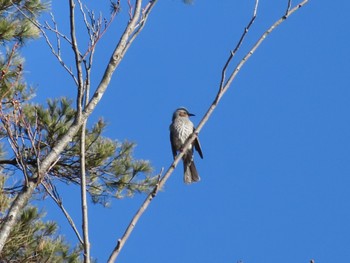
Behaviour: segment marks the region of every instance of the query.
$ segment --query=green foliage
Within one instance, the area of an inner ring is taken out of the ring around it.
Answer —
[[[39,14],[47,7],[38,0],[0,0],[0,140],[0,165],[0,169],[5,175],[0,175],[0,220],[5,220],[4,216],[12,202],[12,196],[22,189],[28,179],[32,179],[38,176],[37,171],[41,162],[65,134],[75,121],[76,111],[69,99],[65,98],[48,100],[46,105],[28,104],[34,92],[28,88],[23,78],[23,65],[24,61],[18,53],[20,47],[28,39],[39,37],[39,32],[34,24]],[[147,193],[151,191],[158,181],[157,177],[151,175],[152,170],[148,161],[136,159],[132,156],[135,144],[127,141],[121,142],[102,136],[107,123],[101,119],[86,130],[86,160],[87,190],[91,196],[93,202],[108,205],[112,197],[120,198],[133,195],[137,193]],[[42,222],[43,215],[34,207],[28,207],[23,210],[19,221],[13,229],[1,255],[0,262],[80,262],[81,249],[77,248],[72,250],[62,238],[56,234],[57,226],[54,222]],[[51,186],[52,194],[59,198],[55,184],[58,180],[68,184],[80,184],[81,165],[80,160],[80,133],[78,133],[60,154],[58,159],[47,172],[44,179],[45,185]],[[45,197],[45,190],[39,184],[36,194],[41,194]],[[12,182],[5,182],[10,174]]]
[[[90,128],[86,130],[86,155],[87,189],[95,203],[100,203],[107,206],[111,196],[119,198],[127,196],[131,196],[135,193],[150,192],[157,182],[157,178],[150,175],[152,170],[148,161],[142,160],[136,160],[132,157],[135,144],[127,141],[120,142],[101,136],[107,124],[101,119]],[[51,151],[57,142],[67,131],[70,125],[74,122],[75,112],[69,100],[65,98],[49,100],[47,107],[40,105],[26,105],[23,109],[23,114],[25,115],[30,127],[35,127],[36,138],[26,144],[26,151],[32,153],[26,156],[25,161],[31,167],[30,171],[34,170],[38,159],[44,158],[49,151]],[[78,133],[64,150],[56,164],[48,173],[52,178],[60,180],[66,183],[80,184],[80,136]],[[27,138],[35,132],[31,130],[24,129]],[[31,146],[34,141],[35,147]]]
[[[43,4],[40,0],[0,0],[0,44],[3,44],[9,41],[13,41],[14,40],[23,43],[27,39],[34,38],[38,38],[40,32],[34,24],[38,15],[47,8],[47,4]]]
[[[23,67],[23,59],[19,56],[18,51],[19,48],[26,40],[39,37],[39,30],[34,24],[39,14],[48,8],[48,4],[44,4],[39,0],[0,0],[0,47],[5,45],[5,48],[0,49],[0,97],[2,101],[2,108],[11,107],[14,101],[26,99],[34,93],[31,91],[25,93],[25,88],[26,86],[22,79]],[[3,102],[4,98],[8,99],[5,103]]]
[[[76,112],[67,98],[48,100],[47,105],[36,105],[28,104],[28,100],[35,94],[32,90],[27,91],[27,86],[23,79],[23,60],[18,53],[20,45],[18,43],[37,36],[32,23],[41,12],[48,7],[39,0],[0,0],[0,44],[6,44],[7,51],[0,55],[0,96],[1,100],[0,113],[0,137],[11,143],[5,147],[7,151],[12,148],[15,158],[9,157],[0,159],[0,167],[12,170],[14,174],[16,170],[22,170],[27,178],[36,176],[37,165],[52,149],[60,139],[68,130],[75,120]],[[157,182],[157,178],[151,176],[151,167],[148,161],[133,159],[133,152],[135,144],[127,141],[123,142],[116,141],[102,136],[106,123],[101,119],[90,128],[86,130],[86,156],[87,190],[91,194],[93,202],[108,205],[109,200],[112,196],[119,198],[127,196],[131,196],[135,193],[149,192]],[[79,132],[63,151],[57,162],[48,173],[48,178],[62,181],[66,183],[80,184],[80,137]],[[14,42],[11,49],[9,41]],[[12,189],[17,189],[17,185]]]
[[[1,262],[24,262],[28,263],[33,262],[69,262],[73,263],[78,262],[82,262],[80,259],[81,248],[79,247],[72,249],[70,247],[63,237],[57,235],[57,224],[49,221],[45,222],[42,219],[44,214],[38,212],[37,208],[33,207],[27,207],[21,214],[19,221],[11,231],[9,238],[6,243],[1,255]],[[0,193],[0,213],[2,213],[8,209],[12,199],[2,190]],[[0,175],[0,186],[3,190],[7,178],[3,175]]]
[[[1,157],[0,162],[1,168],[11,169],[13,173],[21,169],[27,178],[36,176],[37,164],[49,153],[59,140],[68,130],[75,120],[76,112],[67,98],[48,100],[47,106],[28,104],[28,100],[35,94],[32,90],[28,91],[27,86],[23,79],[23,60],[18,53],[21,42],[38,35],[30,31],[29,27],[33,27],[32,21],[47,7],[38,0],[0,0],[0,44],[6,44],[7,50],[0,55],[0,120],[2,124],[0,128],[0,137],[11,143],[4,147],[14,153],[14,157]],[[87,190],[91,195],[94,202],[108,205],[109,200],[112,196],[119,198],[132,195],[138,192],[149,192],[158,180],[150,175],[151,169],[149,162],[142,160],[136,160],[132,157],[135,144],[128,142],[120,142],[101,136],[106,125],[102,119],[86,131],[86,156]],[[57,162],[48,173],[48,179],[54,183],[54,179],[69,183],[80,184],[80,137],[78,133],[63,151]],[[14,185],[13,190],[17,189],[18,185]]]
[[[32,89],[28,90],[25,83],[22,78],[23,76],[23,65],[24,61],[21,57],[18,52],[18,45],[15,44],[11,49],[6,50],[5,54],[0,53],[0,96],[2,103],[2,110],[14,108],[14,103],[22,101],[27,100],[32,97],[34,93]]]

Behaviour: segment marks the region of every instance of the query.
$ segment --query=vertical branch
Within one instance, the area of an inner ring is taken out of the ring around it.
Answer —
[[[86,182],[85,151],[85,147],[86,125],[86,120],[84,120],[81,128],[80,143],[80,149],[81,181],[81,197],[82,219],[83,236],[84,240],[84,263],[89,263],[90,261],[90,245],[89,238],[88,217],[88,207],[87,203]]]
[[[86,172],[86,164],[85,166],[86,160],[86,126],[87,118],[83,122],[81,129],[80,152],[81,176],[81,200],[82,216],[82,220],[84,243],[84,263],[90,263],[90,245],[89,238],[88,215],[87,195]],[[89,58],[89,63],[84,62],[86,74],[85,87],[85,97],[84,106],[85,108],[89,100],[90,84],[90,73],[91,67],[94,51],[92,48]]]
[[[132,16],[133,11],[133,7],[131,3],[131,0],[128,0],[128,5],[129,9],[128,14],[129,12],[130,21],[132,19],[133,15]]]
[[[77,107],[77,119],[80,120],[82,112],[82,104],[84,91],[82,67],[81,66],[81,57],[78,46],[76,36],[75,15],[75,0],[69,0],[70,20],[70,30],[72,45],[73,53],[74,51],[76,69],[78,78],[78,86],[77,103],[76,101]]]
[[[89,238],[88,215],[88,208],[87,201],[86,186],[85,147],[86,127],[86,123],[87,119],[83,119],[82,122],[80,138],[80,160],[81,182],[81,198],[82,220],[83,237],[84,241],[83,245],[84,249],[84,263],[90,263],[90,243]],[[72,43],[72,47],[75,57],[75,61],[76,69],[78,77],[78,85],[77,102],[76,100],[77,108],[77,120],[80,121],[83,109],[84,86],[83,79],[83,74],[81,64],[81,56],[79,51],[76,37],[75,24],[75,0],[70,0],[70,30]]]

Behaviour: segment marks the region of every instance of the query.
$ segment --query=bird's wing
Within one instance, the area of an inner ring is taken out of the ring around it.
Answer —
[[[202,159],[203,159],[203,155],[199,141],[198,136],[194,141],[193,143],[196,150],[199,154]]]
[[[177,154],[177,152],[175,146],[175,142],[173,140],[173,135],[171,127],[170,128],[170,138],[171,146],[174,159],[175,158]]]

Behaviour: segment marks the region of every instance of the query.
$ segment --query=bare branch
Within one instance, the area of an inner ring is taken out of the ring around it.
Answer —
[[[242,35],[236,46],[233,51],[230,52],[230,55],[223,68],[222,73],[219,90],[219,92],[222,90],[225,82],[226,77],[226,73],[227,69],[236,53],[238,51],[242,44],[244,39],[248,32],[250,28],[254,22],[256,18],[259,1],[260,0],[256,0],[255,5],[253,12],[252,18],[251,19],[247,26],[246,26]]]
[[[57,34],[61,36],[65,39],[70,43],[70,40],[60,33],[54,29],[52,29],[47,23],[46,27],[41,25],[40,23],[34,20],[28,16],[14,3],[10,0],[12,5],[29,21],[40,30],[46,42],[50,49],[52,54],[56,57],[59,62],[73,79],[76,85],[78,85],[78,81],[75,76],[71,69],[65,63],[59,53],[58,51],[57,53],[51,42],[44,29],[45,28],[47,28]]]
[[[88,21],[87,19],[86,12],[85,13],[84,8],[81,0],[77,0],[79,5],[81,14],[82,14],[83,18],[88,34],[90,37],[90,41],[92,41],[91,36],[95,33],[92,26],[91,25]],[[92,30],[93,34],[91,32]]]
[[[54,190],[54,186],[49,182],[43,181],[42,184],[44,188],[48,194],[58,206],[61,210],[68,221],[73,230],[77,237],[80,243],[82,244],[84,243],[75,224],[73,220],[63,205],[63,203],[61,199],[59,197],[57,193],[55,194],[53,193],[57,190]],[[50,187],[52,190],[49,189],[49,185]]]
[[[227,90],[230,86],[232,82],[242,67],[255,51],[261,44],[272,31],[277,27],[286,19],[292,14],[307,3],[308,1],[309,0],[304,0],[301,2],[292,9],[285,15],[283,16],[278,20],[267,30],[263,33],[263,34],[254,45],[251,49],[239,63],[233,71],[223,88],[218,94],[215,103],[219,103],[218,102],[222,96]]]
[[[128,0],[128,5],[129,9],[128,14],[129,12],[130,21],[133,17],[133,7],[131,3],[131,0]]]
[[[122,238],[118,239],[117,245],[116,246],[112,252],[107,262],[110,263],[116,262],[115,261],[119,254],[125,243],[129,237],[135,226],[142,215],[147,208],[149,204],[156,195],[161,187],[160,186],[161,181],[160,179],[164,170],[163,167],[158,175],[158,182],[151,193],[149,194],[144,202],[134,216],[130,222],[123,235]]]
[[[76,34],[75,15],[75,0],[70,0],[69,2],[70,18],[70,30],[72,42],[72,48],[74,53],[76,70],[78,78],[78,83],[77,90],[78,88],[77,100],[76,105],[77,103],[77,119],[80,120],[82,112],[82,106],[84,91],[83,77],[83,73],[81,63],[82,59],[79,50],[77,42]]]
[[[83,61],[87,55],[94,50],[95,47],[98,42],[103,36],[106,32],[114,20],[115,17],[118,12],[118,9],[113,9],[113,11],[109,20],[110,21],[106,21],[104,29],[101,32],[101,22],[97,22],[99,23],[95,26],[98,28],[91,31],[93,31],[92,35],[91,32],[89,35],[91,44],[85,53],[82,56]],[[94,20],[96,20],[95,19],[92,12],[91,17],[91,19]]]
[[[90,263],[90,246],[89,235],[88,212],[87,195],[86,172],[86,124],[87,120],[85,119],[82,124],[80,138],[80,167],[81,177],[80,175],[81,183],[80,187],[81,191],[81,200],[82,218],[82,222],[84,242],[83,246],[84,248],[84,263]],[[90,73],[93,56],[95,49],[92,49],[90,54],[89,65],[84,61],[85,70],[86,74],[86,77],[84,85],[85,89],[84,92],[85,97],[84,105],[82,100],[80,108],[85,108],[89,100],[90,82]]]
[[[78,81],[73,72],[71,68],[67,66],[67,65],[63,60],[57,50],[57,53],[51,42],[45,31],[44,31],[42,27],[39,27],[39,29],[41,32],[46,42],[50,49],[52,54],[56,57],[59,62],[72,78],[75,84],[78,85]]]
[[[54,31],[56,35],[57,47],[57,53],[60,58],[61,56],[61,44],[60,40],[61,38],[58,32],[59,32],[58,29],[57,24],[54,17],[53,13],[52,12],[50,13],[51,17],[52,22],[53,20],[54,27]]]
[[[59,31],[58,26],[57,24],[53,13],[50,13],[51,19],[53,24],[53,28],[46,20],[45,25],[39,25],[41,24],[37,23],[36,27],[40,26],[43,29],[50,31],[55,34],[58,39],[59,37],[63,39],[70,45],[72,45],[72,43],[70,39],[64,34]],[[60,54],[58,51],[57,53],[60,55]]]
[[[145,25],[147,21],[147,19],[152,10],[154,6],[157,2],[159,0],[151,0],[143,10],[142,13],[142,17],[139,22],[136,26],[137,29],[130,38],[126,46],[126,48],[127,50],[134,40],[142,30]]]
[[[128,49],[130,45],[128,45],[130,38],[133,34],[140,16],[141,10],[141,6],[142,0],[136,0],[136,5],[134,15],[132,19],[129,22],[119,41],[119,42],[114,51],[111,57],[104,74],[101,81],[88,104],[85,109],[83,113],[83,118],[88,116],[92,111],[100,100],[109,83],[114,72],[117,67],[122,59],[125,53]]]
[[[90,244],[89,237],[88,216],[87,194],[86,192],[87,188],[86,187],[86,172],[85,161],[86,163],[85,156],[85,149],[86,123],[86,119],[83,124],[81,129],[80,142],[80,157],[81,185],[81,198],[82,220],[83,233],[84,241],[84,261],[85,263],[89,263],[90,261]]]
[[[291,5],[291,1],[293,0],[288,0],[287,10],[286,11],[285,16],[288,16],[288,14],[290,11]]]

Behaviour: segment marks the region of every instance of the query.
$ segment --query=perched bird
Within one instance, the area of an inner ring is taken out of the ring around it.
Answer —
[[[184,108],[179,108],[173,113],[172,122],[169,128],[170,130],[170,138],[173,156],[175,159],[177,152],[183,150],[183,146],[187,139],[194,131],[194,126],[189,117],[195,115],[190,113]],[[200,178],[196,169],[193,158],[193,148],[195,148],[203,160],[203,156],[199,141],[197,137],[193,142],[188,148],[182,157],[183,161],[184,171],[184,182],[188,184],[194,182],[199,182]]]

